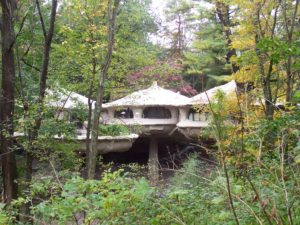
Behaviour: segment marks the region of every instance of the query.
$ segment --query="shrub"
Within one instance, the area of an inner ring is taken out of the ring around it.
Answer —
[[[100,135],[105,136],[113,136],[126,135],[130,134],[130,129],[126,126],[124,125],[115,124],[111,125],[100,125],[99,127],[99,131]]]

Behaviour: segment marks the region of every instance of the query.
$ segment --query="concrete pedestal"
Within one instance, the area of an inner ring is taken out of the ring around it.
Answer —
[[[150,140],[149,151],[149,158],[148,167],[149,177],[151,185],[157,185],[159,180],[159,170],[158,151],[158,141],[156,137],[152,137]]]

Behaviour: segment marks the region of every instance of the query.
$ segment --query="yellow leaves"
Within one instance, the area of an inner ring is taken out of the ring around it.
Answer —
[[[231,37],[232,40],[231,47],[237,49],[242,50],[246,50],[254,47],[255,45],[255,29],[253,25],[249,24],[241,24],[234,32],[234,33]]]
[[[246,37],[236,36],[232,38],[232,42],[231,47],[235,49],[244,50],[254,47],[255,43],[254,42],[254,38],[250,36]]]
[[[208,106],[206,105],[196,105],[192,108],[197,112],[209,112],[210,110]]]
[[[251,65],[247,65],[241,68],[240,69],[240,70],[233,75],[234,80],[237,80],[235,81],[243,83],[248,82],[255,81],[259,74],[258,67],[256,64],[249,64]]]
[[[97,30],[97,28],[95,24],[89,24],[87,27],[88,31],[92,32],[96,32]]]
[[[231,0],[231,5],[237,8],[234,22],[239,25],[233,30],[232,41],[232,47],[236,49],[243,50],[254,48],[255,44],[254,39],[255,35],[263,33],[262,35],[266,36],[270,35],[273,28],[274,18],[273,12],[276,7],[276,1],[268,0],[255,0],[251,1],[239,0]]]
[[[236,55],[234,55],[230,58],[230,62],[237,64],[238,58]],[[231,75],[228,79],[231,79],[228,81],[233,80],[232,76]]]
[[[106,26],[101,26],[99,29],[99,33],[102,35],[106,35],[108,32],[108,27]]]
[[[90,37],[86,38],[85,37],[85,42],[92,42],[92,38],[88,38]]]
[[[67,33],[72,32],[74,31],[68,26],[64,25],[63,25],[62,27],[61,25],[60,32],[62,33],[64,33],[69,32]]]

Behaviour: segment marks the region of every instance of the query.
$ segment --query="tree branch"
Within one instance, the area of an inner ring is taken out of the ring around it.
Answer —
[[[36,0],[36,3],[37,7],[40,20],[41,24],[44,37],[45,39],[47,36],[47,34],[44,21],[41,10],[39,0]]]
[[[17,39],[17,38],[20,34],[24,26],[26,18],[27,18],[28,14],[28,11],[22,19],[20,25],[20,27],[16,35],[15,34],[15,39]]]
[[[274,17],[273,24],[271,32],[271,38],[273,39],[275,34],[275,30],[277,22],[278,11],[280,4],[278,4],[275,9]]]
[[[22,19],[19,30],[18,31],[14,38],[14,39],[10,46],[10,49],[14,47],[13,46],[15,43],[22,30],[23,29],[26,18],[27,18],[28,13],[28,11]]]
[[[299,0],[296,0],[296,4],[293,17],[292,20],[291,28],[289,36],[289,37],[291,41],[292,37],[294,29],[296,19],[298,10],[299,2]]]
[[[26,65],[29,67],[31,67],[31,68],[36,70],[37,72],[41,72],[41,70],[37,67],[29,63],[23,58],[20,60]]]

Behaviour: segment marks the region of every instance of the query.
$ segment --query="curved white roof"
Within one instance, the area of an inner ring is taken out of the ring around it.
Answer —
[[[88,98],[84,96],[77,93],[64,90],[62,91],[64,92],[57,91],[56,93],[51,90],[48,89],[47,91],[47,95],[51,98],[47,101],[50,106],[68,109],[74,108],[80,105],[88,106]],[[93,107],[95,102],[93,100]]]
[[[237,88],[236,82],[233,80],[223,85],[215,87],[199,94],[191,98],[191,103],[194,104],[208,104],[210,99],[210,101],[211,101],[215,94],[219,91],[221,91],[225,93],[226,94],[235,93]]]
[[[140,106],[180,106],[189,104],[190,100],[189,98],[169,90],[164,89],[158,86],[156,82],[154,82],[150,88],[142,90],[133,93],[127,96],[115,101],[104,104],[103,103],[103,108],[119,107]]]

